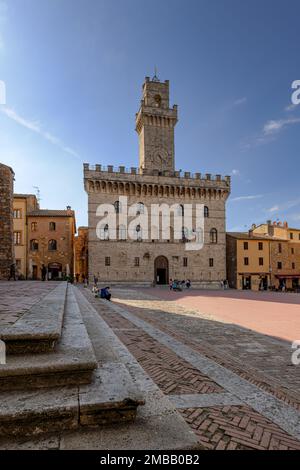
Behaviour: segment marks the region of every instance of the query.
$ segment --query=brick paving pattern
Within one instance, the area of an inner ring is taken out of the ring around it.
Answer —
[[[140,291],[116,289],[115,293],[116,301],[124,305],[127,310],[142,319],[150,323],[222,365],[228,368],[237,374],[299,410],[300,406],[300,368],[291,365],[291,344],[282,344],[277,340],[250,331],[246,331],[235,326],[217,321],[208,320],[208,315],[187,309],[182,306],[170,301],[158,299],[152,296],[160,290],[156,289]]]
[[[16,323],[33,305],[39,301],[58,285],[58,282],[20,281],[0,281],[0,327],[10,326]]]
[[[164,393],[169,394],[214,393],[222,392],[223,389],[206,376],[202,374],[188,363],[145,333],[127,320],[112,312],[105,313],[102,308],[101,313],[103,318],[113,330],[118,337],[122,341],[152,379]]]
[[[241,449],[272,450],[300,450],[300,441],[290,435],[268,419],[247,405],[235,405],[233,401],[231,405],[215,405],[207,407],[177,409],[197,436],[200,443],[207,449],[218,449],[237,450]],[[171,350],[147,334],[144,330],[111,309],[110,304],[91,298],[90,292],[85,292],[86,296],[152,379],[166,395],[211,394],[218,394],[224,391],[221,387]],[[249,380],[248,365],[238,368],[233,357],[231,367],[229,354],[224,361],[211,344],[206,351],[207,342],[203,341],[199,342],[195,341],[194,334],[189,336],[184,328],[179,328],[184,319],[179,312],[176,332],[174,326],[175,322],[169,323],[166,319],[173,312],[172,319],[178,311],[167,302],[159,302],[159,311],[157,307],[157,300],[144,293],[131,290],[117,289],[113,292],[115,302],[127,311],[165,332],[201,353],[206,352],[206,356],[232,370],[238,369],[239,375]],[[286,396],[282,390],[276,389],[266,380],[261,380],[250,375],[250,383],[258,382],[262,389],[271,390],[274,395],[281,395],[286,403],[291,402],[296,408],[298,403]],[[226,325],[223,324],[223,334],[226,339]]]
[[[237,450],[241,449],[248,450],[300,450],[300,442],[287,434],[276,425],[247,406],[218,406],[207,408],[191,408],[179,411],[191,427],[197,436],[200,442],[206,449],[227,450]]]

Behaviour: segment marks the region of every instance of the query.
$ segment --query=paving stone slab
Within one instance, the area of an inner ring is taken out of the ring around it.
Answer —
[[[64,313],[67,283],[63,282],[30,308],[27,312],[22,315],[20,319],[10,326],[0,327],[0,339],[5,341],[7,354],[39,353],[53,350],[55,345],[61,334]]]

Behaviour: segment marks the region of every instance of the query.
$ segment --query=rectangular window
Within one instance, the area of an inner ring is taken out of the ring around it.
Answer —
[[[295,269],[295,263],[293,261],[292,265],[292,269]]]
[[[298,238],[300,241],[300,234],[299,232]]]
[[[21,245],[21,232],[17,231],[19,232],[14,232],[14,244],[17,245]]]
[[[280,242],[278,245],[278,252],[281,253],[282,251],[282,245]]]
[[[105,266],[110,266],[111,265],[111,261],[110,257],[105,257]]]
[[[13,218],[16,219],[21,219],[22,217],[21,209],[14,209],[13,212]]]
[[[213,258],[209,258],[209,267],[213,267],[214,265],[214,259]]]
[[[263,266],[264,262],[264,261],[263,257],[259,257],[259,265],[262,266]]]
[[[135,266],[139,266],[140,264],[140,262],[139,257],[135,257],[134,260],[134,264]]]
[[[258,244],[258,248],[261,252],[263,249],[263,242],[259,242]]]
[[[293,237],[293,233],[290,233],[290,238],[292,241]]]
[[[277,269],[282,269],[282,262],[278,262],[277,265]]]
[[[188,259],[189,258],[185,257],[183,259],[183,266],[186,267],[188,266]]]
[[[244,242],[244,250],[248,250],[248,242]]]
[[[244,265],[249,265],[249,259],[250,258],[246,257],[244,259]]]
[[[291,253],[293,256],[294,252],[294,248],[291,248]]]

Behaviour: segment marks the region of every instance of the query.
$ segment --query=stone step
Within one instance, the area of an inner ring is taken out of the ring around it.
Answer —
[[[6,364],[0,366],[0,391],[30,389],[37,388],[62,386],[76,384],[76,385],[90,383],[92,379],[93,372],[97,367],[97,363],[92,345],[81,316],[71,285],[67,290],[65,309],[64,322],[60,338],[53,351],[39,354],[8,355]],[[55,313],[52,306],[58,304],[53,300],[50,311]],[[56,293],[60,296],[63,289],[61,289]],[[49,316],[44,311],[45,317]]]
[[[144,402],[133,383],[131,378],[124,364],[114,362],[102,364],[94,374],[92,384],[28,391],[0,392],[0,436],[33,436],[46,433],[78,429],[84,426],[93,426],[132,421],[136,418],[137,407]]]
[[[13,354],[41,353],[53,350],[61,335],[64,313],[67,288],[67,282],[62,282],[59,286],[54,289],[40,301],[31,307],[29,311],[24,314],[14,325],[0,328],[0,339],[4,341],[6,345],[6,354]]]

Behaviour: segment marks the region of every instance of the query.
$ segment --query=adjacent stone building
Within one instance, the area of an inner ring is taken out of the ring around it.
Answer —
[[[74,270],[75,276],[79,277],[79,281],[83,281],[88,278],[88,227],[79,227],[77,236],[75,236],[74,243],[74,258],[75,266]]]
[[[278,290],[285,289],[298,290],[300,287],[300,229],[289,228],[287,223],[275,222],[267,221],[267,224],[253,225],[249,232],[227,233],[227,275],[230,287],[241,289],[248,289],[255,290],[271,288]]]
[[[175,169],[175,155],[174,132],[177,121],[177,106],[169,107],[169,81],[160,82],[155,76],[151,81],[147,76],[143,85],[141,105],[136,117],[136,129],[139,139],[139,167],[128,170],[122,165],[117,170],[111,166],[105,168],[99,164],[93,167],[84,163],[84,183],[88,198],[89,228],[88,237],[89,273],[90,281],[96,274],[100,281],[119,284],[125,283],[141,285],[166,284],[171,279],[190,279],[195,286],[210,288],[219,287],[222,280],[226,278],[225,204],[230,192],[230,177],[213,176],[209,174],[203,175],[199,173],[182,172]],[[168,206],[178,204],[182,218],[181,237],[171,218],[168,236],[163,235],[161,225],[156,232],[152,230],[150,217],[151,205],[164,203]],[[195,237],[204,240],[204,247],[196,251],[189,251],[185,223],[186,204],[191,204],[193,208],[193,224],[195,220],[194,206],[200,205],[204,206],[204,230],[194,226]],[[114,207],[117,219],[115,228],[104,222],[98,207],[103,204],[110,204]],[[142,231],[141,217],[147,213],[149,230],[146,239]],[[129,226],[123,221],[128,212],[120,198],[125,198],[128,207],[135,203],[135,208],[128,217]],[[134,225],[135,237],[128,237],[128,229]]]
[[[13,170],[9,167],[0,163],[0,279],[7,279],[9,275],[11,265],[15,263],[13,240],[13,192],[14,174]]]
[[[76,231],[75,216],[74,211],[68,206],[66,210],[51,210],[39,209],[30,211],[27,215],[28,233],[28,279],[41,279],[41,269],[43,265],[46,267],[48,280],[61,279],[66,275],[73,275],[74,269],[74,236]]]
[[[14,231],[13,235],[16,267],[16,273],[19,279],[26,279],[28,274],[28,234],[27,215],[30,211],[39,209],[39,205],[36,196],[32,194],[13,194],[13,229]]]

